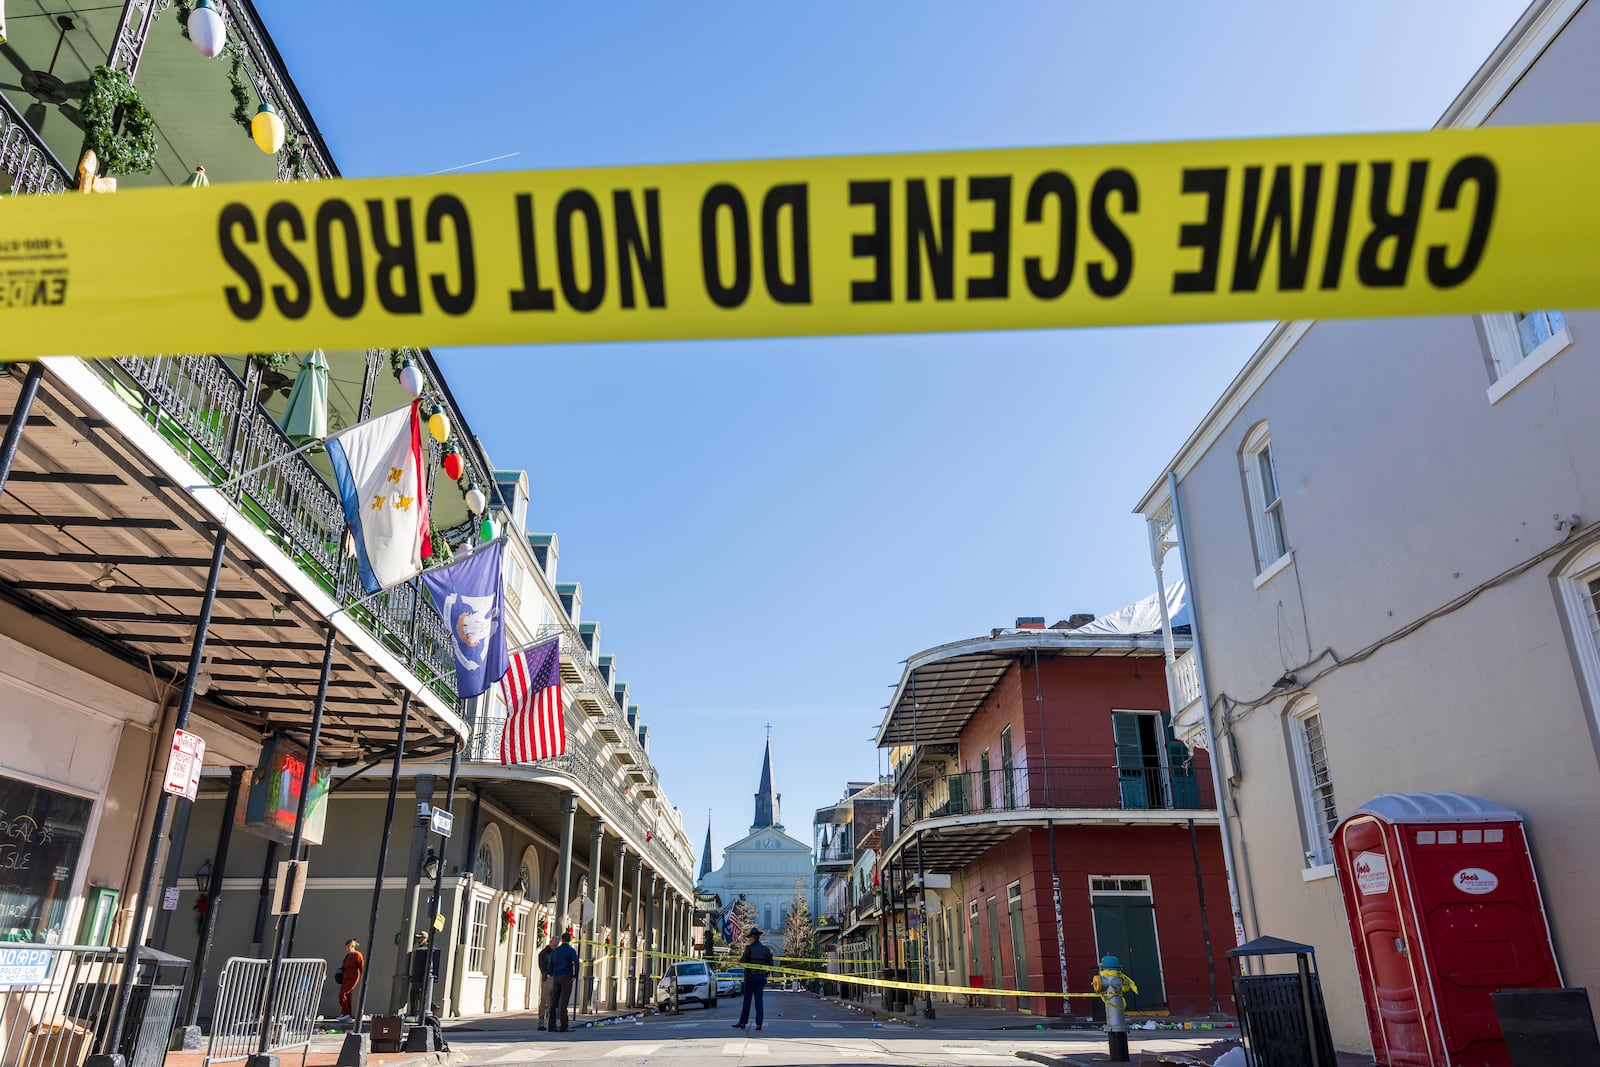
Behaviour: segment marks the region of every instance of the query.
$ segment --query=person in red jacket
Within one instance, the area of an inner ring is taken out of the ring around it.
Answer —
[[[355,939],[350,939],[345,944],[346,953],[340,967],[335,974],[335,978],[339,985],[339,1005],[341,1013],[340,1022],[348,1024],[352,1022],[352,994],[361,977],[364,967],[364,956],[359,950],[359,942]]]

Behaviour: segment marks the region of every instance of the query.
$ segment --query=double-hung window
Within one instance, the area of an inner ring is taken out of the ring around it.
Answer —
[[[1560,587],[1567,611],[1582,678],[1588,691],[1591,713],[1600,715],[1600,545],[1594,545],[1578,558],[1560,579]]]
[[[1315,703],[1301,705],[1290,713],[1289,724],[1294,762],[1294,776],[1302,822],[1306,866],[1311,868],[1332,863],[1331,836],[1339,821],[1319,710]]]
[[[1264,573],[1287,554],[1289,548],[1284,525],[1282,501],[1268,426],[1263,422],[1246,437],[1241,453],[1248,498],[1258,574]]]
[[[1492,381],[1489,391],[1490,402],[1498,400],[1571,345],[1572,339],[1561,312],[1553,310],[1485,315],[1481,317]]]

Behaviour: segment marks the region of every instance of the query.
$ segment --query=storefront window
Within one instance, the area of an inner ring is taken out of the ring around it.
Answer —
[[[92,808],[91,800],[0,775],[0,940],[15,942],[60,941],[67,903]]]

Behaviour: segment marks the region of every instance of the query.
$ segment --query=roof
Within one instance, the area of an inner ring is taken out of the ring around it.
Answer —
[[[1228,957],[1259,956],[1293,954],[1303,954],[1314,955],[1316,949],[1312,946],[1269,935],[1264,935],[1228,951]]]
[[[1081,630],[1000,630],[987,635],[933,647],[909,658],[878,731],[876,742],[879,748],[908,743],[932,745],[956,743],[962,729],[1014,661],[1034,653],[1051,657],[1165,657],[1160,634],[1126,634],[1086,633]]]
[[[1347,820],[1360,815],[1368,815],[1392,824],[1458,822],[1476,823],[1487,822],[1522,822],[1521,814],[1489,801],[1477,797],[1451,792],[1433,793],[1385,793],[1366,803],[1347,816]]]

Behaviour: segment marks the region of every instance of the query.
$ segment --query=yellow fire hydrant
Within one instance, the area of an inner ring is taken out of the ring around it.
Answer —
[[[1130,977],[1121,971],[1119,958],[1108,955],[1101,959],[1100,968],[1092,983],[1094,991],[1099,993],[1106,1006],[1106,1018],[1105,1029],[1108,1035],[1108,1057],[1111,1062],[1129,1062],[1128,1032],[1126,1014],[1126,993],[1138,994],[1137,986]]]

